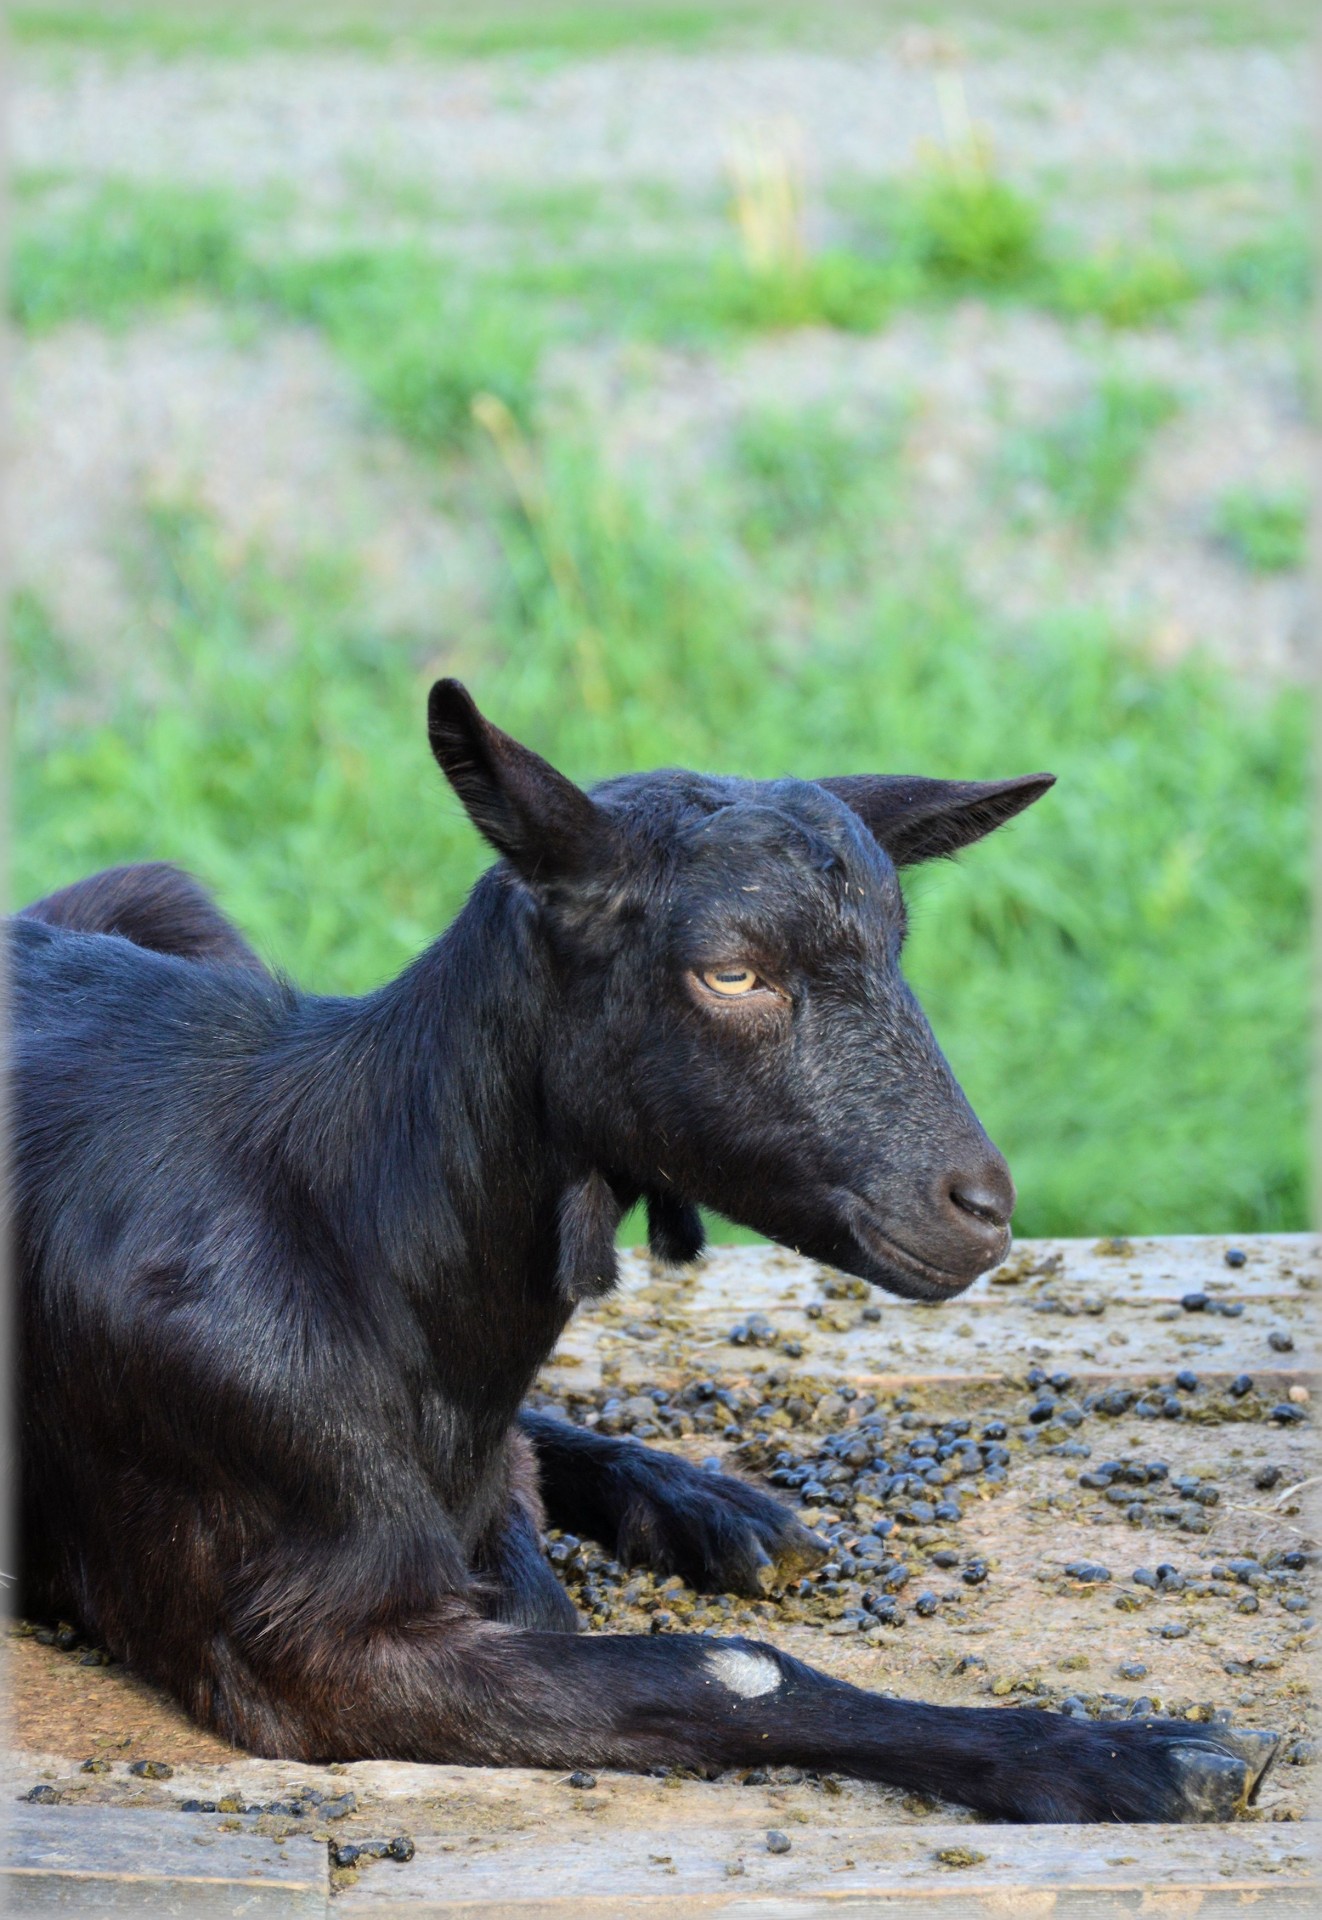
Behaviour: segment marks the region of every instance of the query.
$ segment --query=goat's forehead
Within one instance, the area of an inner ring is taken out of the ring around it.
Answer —
[[[847,873],[876,880],[894,873],[889,860],[848,806],[813,781],[790,778],[762,781],[668,770],[605,782],[593,794],[655,845],[656,849],[685,868],[711,872],[752,862],[768,869]]]
[[[789,779],[763,782],[676,774],[631,777],[595,791],[625,825],[637,858],[639,878],[652,863],[669,899],[672,923],[683,943],[747,939],[763,951],[834,951],[842,941],[869,951],[878,939],[886,945],[904,912],[895,868],[856,815],[838,798],[813,782]]]

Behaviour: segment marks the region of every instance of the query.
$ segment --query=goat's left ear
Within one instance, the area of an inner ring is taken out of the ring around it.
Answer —
[[[478,830],[529,882],[584,873],[606,851],[610,836],[607,817],[586,793],[547,762],[486,720],[460,681],[445,678],[431,687],[428,706],[428,735],[433,754]]]
[[[822,779],[816,783],[847,804],[861,819],[898,868],[955,853],[1000,826],[1041,797],[1056,782],[1053,774],[1035,773],[1000,782],[960,782],[908,776],[847,776]]]

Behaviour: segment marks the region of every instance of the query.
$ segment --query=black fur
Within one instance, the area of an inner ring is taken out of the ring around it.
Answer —
[[[610,782],[590,796],[483,720],[461,687],[441,682],[428,710],[432,748],[473,817],[502,855],[451,928],[395,982],[361,1000],[312,998],[273,977],[190,879],[168,868],[120,869],[50,897],[13,923],[14,1185],[19,1260],[23,1575],[27,1608],[72,1618],[211,1728],[265,1755],[637,1767],[791,1762],[885,1780],[1016,1819],[1183,1817],[1180,1751],[1211,1737],[1179,1725],[1096,1727],[1033,1712],[945,1710],[865,1694],[767,1648],[686,1636],[582,1637],[538,1544],[543,1515],[705,1586],[761,1591],[772,1569],[810,1565],[822,1548],[779,1503],[750,1487],[519,1408],[576,1303],[611,1286],[620,1213],[645,1196],[653,1251],[670,1260],[697,1254],[703,1204],[900,1293],[934,1299],[957,1293],[1004,1252],[1013,1192],[1004,1164],[975,1121],[898,969],[904,917],[894,862],[954,850],[1037,796],[1048,777],[974,788],[902,781],[756,783],[671,772]],[[755,986],[733,998],[716,990],[743,968]]]
[[[165,949],[184,958],[215,961],[263,972],[259,957],[193,878],[165,862],[109,869],[49,895],[25,909],[23,916],[70,929],[118,934],[142,947],[155,948],[163,936],[169,943]]]

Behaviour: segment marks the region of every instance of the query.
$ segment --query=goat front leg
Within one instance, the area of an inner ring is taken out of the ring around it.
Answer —
[[[545,1558],[536,1518],[516,1500],[491,1538],[481,1543],[473,1568],[476,1603],[485,1617],[514,1626],[576,1633],[580,1625],[576,1607]]]
[[[758,1595],[820,1563],[829,1549],[777,1499],[739,1480],[699,1469],[683,1460],[628,1440],[615,1440],[545,1414],[524,1410],[519,1425],[535,1446],[542,1497],[550,1524],[600,1540],[625,1564],[641,1564],[665,1574],[678,1574],[698,1590]]]
[[[346,1636],[314,1663],[316,1681],[297,1741],[300,1757],[323,1760],[391,1757],[436,1762],[650,1770],[683,1766],[708,1774],[735,1766],[786,1764],[847,1774],[950,1800],[991,1816],[1020,1821],[1170,1821],[1227,1819],[1250,1802],[1275,1752],[1273,1736],[1159,1721],[1098,1724],[1031,1709],[943,1708],[866,1693],[757,1642],[689,1636],[574,1636],[520,1631],[455,1613],[414,1630]]]

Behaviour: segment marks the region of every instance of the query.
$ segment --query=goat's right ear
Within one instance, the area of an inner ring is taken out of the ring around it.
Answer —
[[[587,794],[548,763],[486,720],[460,681],[444,678],[431,687],[428,706],[428,735],[433,754],[479,832],[530,882],[581,873],[602,856],[609,838],[606,817]]]
[[[1055,775],[1043,772],[993,782],[962,782],[912,776],[848,776],[820,779],[816,782],[854,810],[898,868],[952,855],[1002,825],[1045,794],[1055,783]]]

